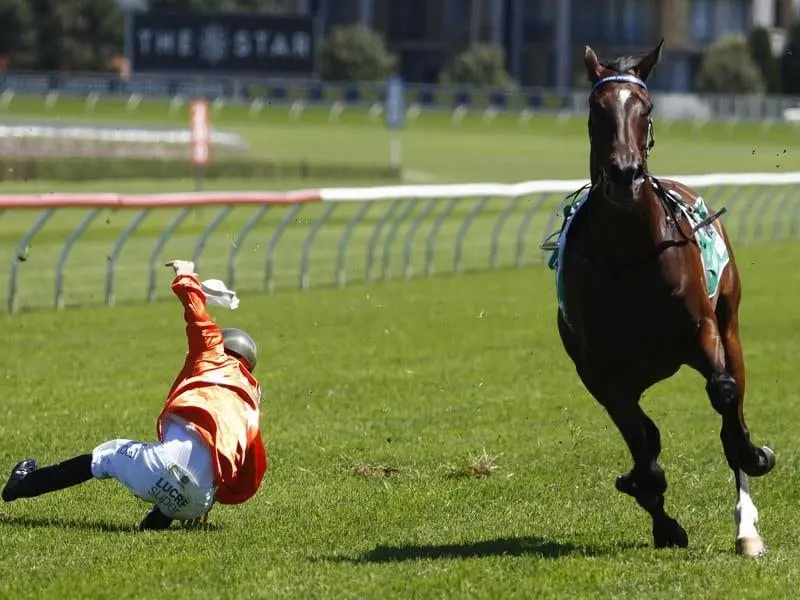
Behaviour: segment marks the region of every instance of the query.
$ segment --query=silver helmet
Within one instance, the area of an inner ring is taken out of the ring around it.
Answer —
[[[232,353],[243,359],[248,363],[250,371],[253,371],[256,365],[258,352],[256,343],[253,338],[241,329],[233,328],[222,328],[221,330],[223,337],[223,345],[226,352]]]

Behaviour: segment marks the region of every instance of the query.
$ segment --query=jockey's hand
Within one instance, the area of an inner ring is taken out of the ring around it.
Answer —
[[[164,265],[168,267],[172,267],[174,271],[177,276],[184,275],[194,275],[195,264],[191,261],[179,260],[171,260]]]

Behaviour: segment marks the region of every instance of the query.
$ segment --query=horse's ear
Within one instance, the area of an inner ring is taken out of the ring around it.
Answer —
[[[588,76],[593,85],[603,77],[604,69],[600,63],[596,54],[592,48],[588,44],[585,48],[585,64]]]
[[[663,37],[657,47],[644,57],[640,61],[636,68],[636,70],[641,80],[646,81],[652,73],[654,69],[661,59],[664,42]]]

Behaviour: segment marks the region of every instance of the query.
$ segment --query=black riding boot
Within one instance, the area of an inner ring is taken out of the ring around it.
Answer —
[[[15,465],[8,480],[2,492],[2,498],[6,503],[21,498],[30,498],[76,485],[92,479],[91,464],[92,454],[84,454],[53,465],[37,468],[36,462],[32,459],[27,459]]]
[[[141,531],[150,530],[163,530],[169,528],[170,524],[172,523],[173,519],[163,514],[158,507],[154,507],[148,515],[144,518],[139,527]]]

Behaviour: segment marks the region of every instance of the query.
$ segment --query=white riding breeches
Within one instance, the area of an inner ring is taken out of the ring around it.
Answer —
[[[174,418],[165,424],[164,442],[150,444],[124,439],[113,440],[100,445],[92,453],[92,475],[98,479],[114,478],[141,500],[156,505],[165,516],[179,520],[186,520],[204,515],[213,505],[216,491],[211,449],[184,421]]]

